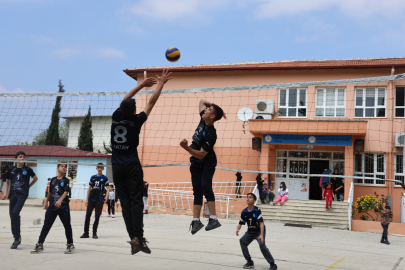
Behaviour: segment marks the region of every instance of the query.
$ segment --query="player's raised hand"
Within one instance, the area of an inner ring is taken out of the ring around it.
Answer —
[[[183,149],[184,148],[188,146],[188,142],[187,139],[183,139],[180,143],[180,145]]]
[[[150,87],[157,83],[157,80],[156,79],[151,77],[152,78],[148,78],[141,83],[142,88],[145,87]]]
[[[156,75],[157,79],[159,83],[160,84],[164,84],[169,80],[173,78],[174,77],[168,77],[171,75],[171,71],[170,74],[168,69],[164,69],[162,73],[162,76],[160,76]]]

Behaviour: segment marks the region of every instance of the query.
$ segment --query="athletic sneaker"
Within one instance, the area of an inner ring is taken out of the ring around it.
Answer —
[[[274,266],[270,266],[269,270],[274,270],[278,269],[276,264],[272,265]]]
[[[254,262],[252,261],[247,262],[245,265],[243,265],[244,270],[245,269],[253,269],[254,267]]]
[[[94,239],[98,239],[98,237],[96,233],[93,233],[92,239],[93,238]]]
[[[13,249],[17,249],[18,245],[22,244],[21,243],[21,238],[20,236],[17,240],[16,238],[10,248]]]
[[[144,214],[148,214],[148,209],[147,211],[146,209]]]
[[[63,253],[66,254],[72,254],[75,249],[74,245],[73,244],[72,242],[71,244],[67,244],[67,247],[65,252]]]
[[[43,244],[41,243],[37,243],[35,247],[30,253],[32,254],[36,254],[41,252],[44,251]]]
[[[204,226],[201,222],[200,220],[196,221],[193,220],[190,225],[190,227],[189,232],[191,228],[191,231],[192,235],[193,235],[198,232],[198,231],[204,227]]]
[[[385,244],[390,245],[390,242],[386,241],[385,240]]]
[[[139,252],[140,250],[138,247],[131,245],[131,255],[133,255]]]
[[[88,233],[84,233],[81,237],[80,235],[80,238],[89,238],[89,234]]]
[[[113,216],[112,214],[112,218],[115,218],[114,214]]]
[[[148,241],[144,238],[136,237],[132,240],[127,242],[130,243],[132,247],[136,248],[145,253],[150,254],[151,252],[151,251],[147,245]],[[132,249],[131,252],[132,254]]]
[[[207,231],[215,229],[221,226],[221,225],[217,219],[216,220],[209,218],[209,220],[208,224],[205,229]]]

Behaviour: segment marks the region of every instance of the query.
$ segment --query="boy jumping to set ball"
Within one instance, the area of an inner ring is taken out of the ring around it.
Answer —
[[[86,213],[84,229],[84,234],[79,238],[89,238],[89,233],[90,219],[94,208],[95,210],[95,220],[93,226],[93,232],[92,239],[98,239],[97,232],[100,216],[101,216],[104,203],[107,199],[108,193],[105,188],[109,186],[108,178],[104,175],[102,173],[104,169],[104,163],[97,163],[97,174],[92,176],[91,176],[88,189],[87,195],[87,199],[85,204],[87,208]]]
[[[143,186],[144,184],[142,167],[138,155],[137,148],[139,144],[139,135],[142,126],[147,119],[157,101],[166,82],[171,79],[170,74],[167,70],[164,70],[161,77],[157,76],[157,80],[152,78],[148,78],[126,94],[119,107],[112,115],[111,135],[112,157],[112,165],[114,182],[116,189],[116,193],[121,203],[123,216],[128,234],[129,234],[131,247],[131,255],[141,251],[150,254],[151,252],[143,235]],[[136,115],[136,102],[132,97],[144,87],[152,87],[158,80],[158,85],[142,112]]]
[[[11,222],[11,228],[14,239],[11,249],[17,249],[18,245],[21,244],[21,222],[20,213],[29,194],[29,190],[36,182],[38,178],[30,167],[24,165],[26,154],[20,151],[15,154],[16,165],[10,168],[10,177],[11,181],[7,179],[4,189],[4,194],[2,198],[4,200],[8,198],[10,202],[9,203],[9,211]],[[7,194],[7,190],[11,184],[10,192],[11,193]],[[30,177],[34,180],[30,183]]]
[[[180,142],[180,146],[193,156],[190,157],[190,169],[192,181],[194,198],[193,217],[190,227],[193,235],[205,226],[200,222],[200,216],[204,195],[207,201],[210,214],[209,222],[205,230],[207,231],[212,230],[221,226],[216,216],[215,202],[215,198],[212,187],[212,181],[217,163],[216,155],[213,149],[217,139],[216,130],[214,126],[214,122],[226,117],[222,109],[217,105],[202,99],[199,103],[199,112],[201,119],[192,138],[193,139],[192,144],[188,147],[188,142],[186,138]]]
[[[267,261],[270,265],[270,270],[274,270],[277,269],[277,265],[274,262],[274,260],[269,250],[265,244],[265,237],[266,231],[261,211],[258,207],[254,206],[257,199],[253,193],[247,193],[247,201],[248,207],[242,211],[240,221],[236,231],[236,235],[239,236],[239,232],[243,224],[248,223],[248,230],[240,240],[240,243],[243,255],[248,262],[242,268],[249,269],[254,268],[254,264],[248,251],[248,247],[251,242],[256,239],[259,245],[261,251],[263,255]]]
[[[44,223],[38,242],[35,247],[31,252],[31,254],[36,254],[44,251],[43,244],[57,216],[59,217],[65,229],[65,233],[67,241],[67,246],[65,254],[71,254],[75,249],[73,242],[73,237],[72,232],[70,211],[69,204],[69,199],[68,194],[70,190],[69,185],[69,180],[65,177],[67,169],[67,164],[58,164],[57,166],[58,176],[51,179],[49,191],[44,203],[44,209],[48,209],[46,210]]]

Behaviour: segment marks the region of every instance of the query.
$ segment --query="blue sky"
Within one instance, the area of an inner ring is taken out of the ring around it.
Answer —
[[[403,17],[405,9],[405,1],[401,0],[208,0],[140,0],[136,1],[38,0],[0,0],[0,92],[56,92],[59,78],[68,92],[95,91],[128,91],[137,83],[121,71],[131,67],[170,65],[164,57],[165,50],[172,46],[178,47],[183,55],[176,64],[199,64],[286,60],[366,58],[404,56],[405,24]]]

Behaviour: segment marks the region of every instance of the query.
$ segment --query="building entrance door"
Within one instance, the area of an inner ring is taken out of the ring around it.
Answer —
[[[321,200],[322,198],[322,190],[320,186],[319,187],[320,177],[310,177],[309,184],[309,199],[312,200]],[[325,168],[329,168],[330,164],[329,160],[310,160],[310,174],[321,174],[323,173]]]

